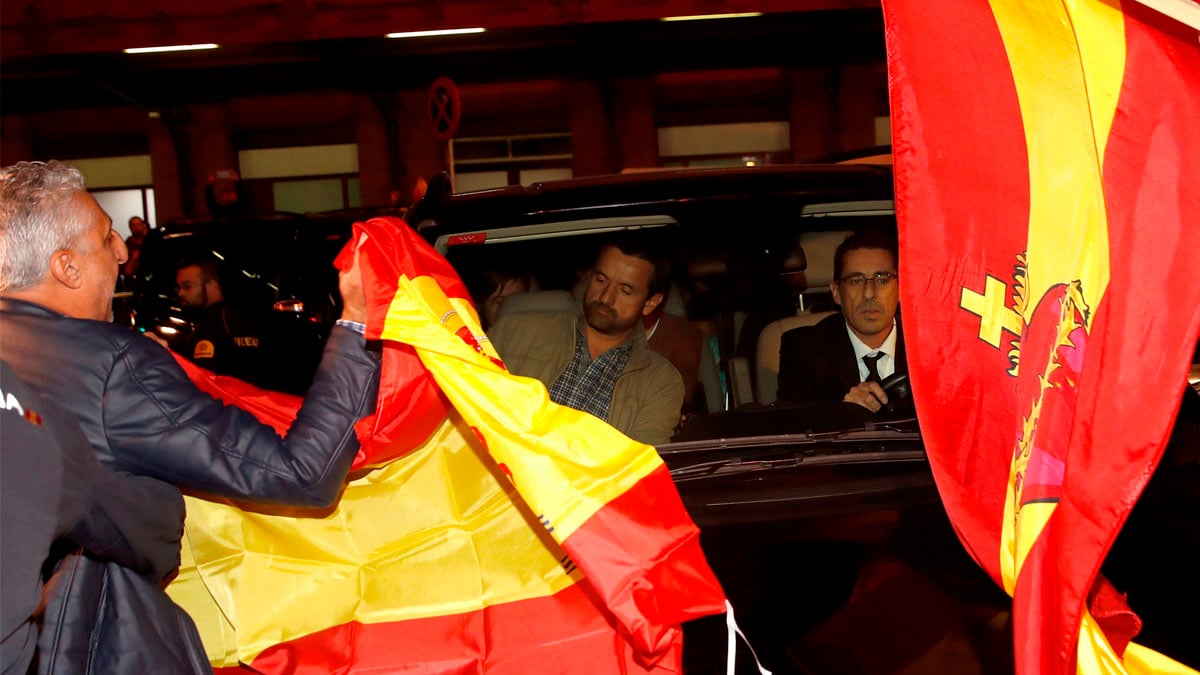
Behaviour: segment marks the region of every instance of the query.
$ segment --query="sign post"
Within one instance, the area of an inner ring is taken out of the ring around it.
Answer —
[[[439,77],[432,83],[428,95],[428,110],[430,118],[432,135],[438,140],[446,142],[446,160],[449,171],[452,191],[455,181],[455,173],[453,151],[453,138],[459,128],[461,121],[461,101],[458,87],[449,77]]]

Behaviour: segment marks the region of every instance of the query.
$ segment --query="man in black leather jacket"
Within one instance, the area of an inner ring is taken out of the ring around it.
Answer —
[[[29,386],[73,414],[101,462],[117,470],[151,477],[210,495],[267,503],[322,507],[335,503],[358,448],[354,422],[373,412],[378,387],[379,355],[367,351],[363,335],[366,307],[357,267],[339,278],[345,310],[327,343],[321,365],[293,425],[283,437],[244,410],[225,405],[196,389],[167,350],[153,341],[112,323],[111,302],[120,264],[126,259],[125,245],[105,213],[85,189],[81,175],[69,165],[53,162],[22,162],[0,172],[0,354]],[[154,650],[155,639],[134,643],[134,634],[121,635],[132,652]],[[143,671],[156,662],[149,657],[138,662]],[[192,638],[167,636],[162,643]]]
[[[152,478],[118,473],[99,466],[84,435],[69,414],[50,401],[36,395],[0,360],[0,558],[0,673],[25,673],[33,661],[45,607],[43,589],[53,588],[58,580],[51,578],[45,587],[48,560],[52,564],[69,552],[84,551],[93,560],[114,562],[154,583],[172,575],[180,563],[180,541],[184,517],[184,501],[176,488]],[[144,508],[149,499],[154,501],[155,509]]]

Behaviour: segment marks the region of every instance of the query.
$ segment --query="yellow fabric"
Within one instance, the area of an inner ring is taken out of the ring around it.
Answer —
[[[1081,627],[1081,634],[1077,649],[1077,672],[1081,675],[1112,675],[1128,673],[1130,675],[1198,675],[1196,671],[1148,648],[1132,643],[1127,646],[1123,659],[1117,656],[1103,633],[1090,613],[1085,609]]]
[[[1023,285],[1015,302],[1023,326],[1029,324],[1041,298],[1054,286],[1070,284],[1073,307],[1098,307],[1109,284],[1108,227],[1103,184],[1103,158],[1124,76],[1125,58],[1124,18],[1119,3],[1094,0],[989,0],[1011,67],[1024,126],[1029,164],[1030,215]],[[1026,558],[1056,509],[1057,503],[1032,503],[1021,506],[1020,487],[1041,406],[1041,400],[1031,402],[1030,415],[1016,431],[1023,440],[1010,471],[1001,542],[1001,571],[1005,589],[1012,595]],[[1077,650],[1077,672],[1089,675],[1124,673],[1196,673],[1192,670],[1138,644],[1129,644],[1123,659],[1117,656],[1093,617],[1085,607]],[[1072,327],[1071,304],[1062,315],[1061,334],[1064,338]],[[1021,368],[1031,367],[1046,374],[1053,365],[1048,363],[1026,364],[1023,352]],[[1090,330],[1093,313],[1085,313],[1083,329]]]
[[[350,482],[338,506],[329,513],[246,512],[232,506],[189,497],[184,569],[167,592],[195,618],[211,661],[217,667],[249,662],[268,647],[351,621],[374,623],[461,613],[504,602],[550,595],[583,578],[557,546],[590,516],[663,464],[653,448],[630,439],[596,417],[551,403],[545,388],[538,380],[510,375],[491,360],[495,355],[469,302],[448,298],[431,278],[401,279],[384,326],[383,338],[412,345],[457,410],[421,449]],[[482,349],[477,351],[455,333],[464,329],[480,338]]]
[[[532,520],[506,481],[497,480],[494,464],[485,457],[460,417],[453,414],[421,449],[350,482],[337,508],[322,517],[299,517],[248,512],[226,505],[189,497],[184,567],[167,592],[195,619],[213,665],[225,667],[251,661],[267,647],[354,620],[363,623],[397,621],[466,612],[492,605],[557,593],[583,577],[577,570],[569,576],[560,562],[565,553]]]
[[[471,304],[460,299],[447,299],[432,279],[423,277],[401,280],[384,326],[383,337],[413,345],[444,393],[466,421],[481,431],[492,457],[507,468],[525,500],[559,542],[564,540],[595,512],[663,464],[653,447],[634,441],[592,415],[552,403],[543,384],[534,379],[511,375],[490,360],[497,355],[485,336],[481,341],[482,353],[453,335],[463,329],[478,337],[483,335]]]

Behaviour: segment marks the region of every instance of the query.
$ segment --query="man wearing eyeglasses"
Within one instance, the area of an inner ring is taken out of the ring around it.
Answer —
[[[784,333],[781,341],[778,397],[780,401],[813,403],[842,400],[877,412],[888,403],[888,397],[879,382],[895,373],[907,373],[902,336],[897,316],[899,302],[898,247],[895,235],[886,232],[869,231],[852,234],[835,251],[834,278],[830,285],[833,299],[841,308],[841,314],[830,316],[813,326],[797,328]]]
[[[218,266],[214,260],[204,257],[181,261],[177,267],[175,288],[178,301],[193,320],[194,330],[183,354],[198,365],[218,374],[230,375],[264,387],[268,384],[264,379],[264,359],[268,356],[260,347],[260,327],[252,320],[250,315],[227,302],[220,279]]]

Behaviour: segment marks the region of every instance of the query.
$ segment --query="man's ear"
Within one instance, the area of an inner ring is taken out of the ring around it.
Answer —
[[[840,291],[840,287],[837,281],[830,281],[830,287],[832,298],[836,305],[840,307],[842,303],[841,304]]]
[[[647,316],[654,312],[657,307],[661,304],[664,299],[664,294],[660,293],[655,293],[648,298],[644,305],[642,312],[642,316]]]
[[[52,277],[59,283],[73,290],[81,288],[83,284],[83,274],[79,263],[78,256],[72,249],[59,249],[52,254],[49,266],[49,271]]]

